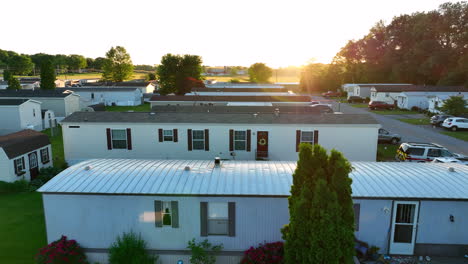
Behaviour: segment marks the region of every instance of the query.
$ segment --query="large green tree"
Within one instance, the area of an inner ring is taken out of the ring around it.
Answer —
[[[8,67],[14,74],[19,75],[26,75],[30,73],[33,69],[34,64],[33,63],[30,57],[26,55],[20,55],[16,54],[14,55],[9,57]]]
[[[293,183],[289,200],[290,223],[283,230],[283,237],[285,241],[285,260],[287,264],[308,263],[326,264],[331,263],[352,263],[352,257],[354,253],[354,215],[351,197],[351,181],[347,175],[351,170],[351,165],[340,153],[333,150],[329,156],[320,145],[301,144],[297,166],[293,176]]]
[[[115,49],[113,46],[106,54],[106,60],[105,60],[102,68],[103,70],[103,79],[116,82],[120,82],[130,78],[133,74],[133,64],[130,56],[127,52],[125,48],[120,46],[116,46]]]
[[[248,70],[250,81],[254,82],[263,83],[268,82],[271,77],[272,77],[273,71],[270,67],[266,66],[266,64],[262,63],[256,63],[252,65],[251,65]]]
[[[73,55],[68,56],[68,61],[67,63],[70,69],[77,71],[79,71],[84,68],[86,68],[87,64],[86,58],[84,56],[80,55],[73,54]]]
[[[4,70],[3,73],[3,77],[4,81],[8,82],[13,76],[11,72],[11,71],[8,70]]]
[[[48,90],[55,89],[56,87],[55,81],[56,79],[56,75],[55,71],[54,66],[51,60],[47,60],[47,61],[42,62],[40,73],[41,82],[40,87],[42,89]]]
[[[14,77],[11,77],[8,82],[8,86],[7,89],[12,90],[20,90],[22,88],[20,83],[18,79]]]
[[[156,71],[159,82],[159,92],[164,95],[172,93],[179,95],[183,95],[190,92],[193,87],[202,87],[204,86],[201,75],[202,71],[202,60],[200,56],[194,55],[179,55],[167,54],[162,57],[160,66],[159,64]]]
[[[466,99],[460,96],[451,96],[450,98],[446,99],[441,107],[438,107],[438,111],[439,110],[447,114],[455,116],[458,116],[462,114],[468,113],[468,104]]]

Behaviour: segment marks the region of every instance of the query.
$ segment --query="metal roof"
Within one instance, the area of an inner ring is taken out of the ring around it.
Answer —
[[[28,99],[0,99],[0,105],[5,106],[5,105],[12,106],[17,106],[22,104],[28,101]]]
[[[214,161],[204,160],[146,160],[124,159],[93,159],[72,166],[59,174],[39,189],[41,193],[112,194],[142,195],[235,196],[277,196],[284,197],[289,195],[292,182],[292,176],[297,163],[293,161],[222,161],[220,168],[214,166]],[[396,198],[401,199],[413,198],[418,199],[468,199],[468,166],[458,164],[434,163],[393,163],[371,162],[355,162],[351,164],[354,169],[350,176],[353,180],[353,198],[390,199]],[[454,167],[454,172],[449,171],[449,167]],[[186,166],[190,166],[190,170],[185,170]]]
[[[306,103],[311,101],[311,97],[309,96],[290,95],[272,96],[264,96],[260,95],[252,96],[219,96],[197,95],[186,95],[188,96],[170,95],[165,96],[159,95],[155,95],[151,97],[150,102],[176,102],[180,101],[189,102],[299,102]]]
[[[55,89],[61,91],[65,91],[69,90],[75,92],[133,92],[139,89],[138,88],[138,87],[133,88],[125,87],[107,87],[91,86],[87,86],[85,87],[71,87],[61,88],[57,88]]]
[[[0,97],[19,98],[27,98],[38,97],[43,98],[54,97],[63,98],[71,95],[75,95],[72,93],[65,93],[61,90],[60,89],[52,90],[39,90],[41,89],[33,90],[11,90],[5,89],[7,90],[0,90]]]

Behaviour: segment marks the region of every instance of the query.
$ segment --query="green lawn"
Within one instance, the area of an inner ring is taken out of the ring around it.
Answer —
[[[47,244],[44,218],[41,193],[27,192],[26,193],[0,194],[0,261],[1,263],[28,264],[35,263],[34,258],[39,249]]]
[[[440,133],[456,138],[466,141],[468,141],[468,131],[460,131],[454,132],[450,131],[447,131],[443,132]]]
[[[384,144],[378,144],[377,155],[377,161],[394,161],[395,159],[396,152],[399,146],[400,145]]]
[[[51,142],[52,150],[53,161],[54,167],[64,168],[67,167],[66,164],[64,157],[64,154],[63,139],[61,126],[58,126],[54,131],[56,132],[52,138],[51,133],[51,129],[47,129],[43,131],[42,132],[48,135]]]
[[[370,112],[383,115],[405,115],[416,114],[420,114],[420,113],[416,111],[402,110],[373,110]]]
[[[144,104],[137,106],[106,106],[106,111],[123,112],[129,111],[142,112],[149,112],[151,111],[150,107],[150,103],[145,102]]]
[[[397,119],[400,121],[411,124],[416,125],[431,125],[430,120],[429,118],[420,118],[418,119],[407,118],[403,119]]]

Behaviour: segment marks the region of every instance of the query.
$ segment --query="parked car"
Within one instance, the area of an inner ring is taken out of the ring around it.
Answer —
[[[317,104],[309,106],[314,109],[315,110],[316,110],[321,113],[334,113],[333,109],[328,105],[322,104]]]
[[[468,158],[460,158],[444,157],[440,157],[438,158],[433,158],[435,159],[431,162],[433,163],[452,163],[463,164],[468,166]]]
[[[429,162],[436,158],[440,157],[457,158],[465,158],[464,156],[456,153],[452,153],[444,147],[440,145],[432,143],[423,143],[409,142],[407,143],[402,143],[398,149],[397,153],[395,158],[400,161],[411,162]]]
[[[387,142],[392,144],[396,144],[401,141],[401,137],[400,135],[391,133],[384,129],[379,129],[378,137],[378,141],[381,142]]]
[[[331,109],[332,105],[331,103],[327,103],[331,101],[327,100],[324,100],[326,101],[311,101],[311,105],[325,105],[330,107]]]
[[[468,129],[468,120],[467,118],[457,117],[452,117],[444,120],[443,124],[442,122],[442,127],[455,131],[459,130]]]
[[[379,101],[370,101],[368,105],[369,109],[371,110],[382,109],[392,110],[396,107],[392,104],[389,104],[385,102]]]
[[[366,101],[366,99],[358,96],[351,96],[347,99],[348,103],[365,103]]]
[[[448,115],[435,115],[431,117],[430,122],[432,125],[437,126],[441,126],[445,119],[452,117],[454,116]]]
[[[322,96],[327,98],[332,97],[341,97],[342,95],[342,93],[341,92],[337,92],[329,91],[325,93],[322,93]]]

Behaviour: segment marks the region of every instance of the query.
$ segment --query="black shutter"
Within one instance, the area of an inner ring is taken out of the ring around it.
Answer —
[[[158,129],[159,142],[163,142],[163,129]]]
[[[128,150],[132,150],[132,144],[131,129],[129,128],[127,128],[127,148]]]
[[[251,130],[247,130],[247,138],[246,142],[247,146],[246,150],[249,152],[251,151]]]
[[[200,202],[200,236],[205,237],[203,236],[208,236],[208,219],[207,221],[208,215],[208,203],[206,202]]]
[[[355,231],[359,231],[359,226],[360,210],[360,204],[353,204],[354,213],[355,227]]]
[[[18,172],[17,165],[17,159],[15,159],[14,162],[15,174],[18,174],[19,170]]]
[[[174,142],[178,142],[178,130],[177,129],[173,129],[173,138]]]
[[[234,131],[235,130],[231,129],[229,131],[229,151],[233,151],[234,149],[234,141],[233,139],[234,135]]]
[[[187,132],[187,133],[188,141],[187,139],[188,145],[188,151],[192,151],[192,129],[188,129]]]
[[[301,130],[296,130],[296,152],[299,152],[299,147],[301,140]]]
[[[155,219],[155,226],[158,228],[163,226],[162,208],[162,201],[157,200],[155,201],[154,201]]]
[[[111,131],[111,129],[109,128],[106,129],[107,139],[107,146],[108,150],[111,150],[112,148]]]
[[[319,135],[319,131],[318,130],[314,130],[314,137],[313,141],[314,139],[314,144],[318,144]]]
[[[228,205],[228,221],[229,227],[228,234],[230,237],[234,237],[235,235],[236,216],[235,211],[235,202],[229,202]]]
[[[176,201],[171,201],[172,217],[172,227],[175,228],[179,228],[179,217],[178,202]]]
[[[209,130],[207,129],[205,129],[205,151],[209,151]]]
[[[25,171],[26,169],[25,161],[24,157],[20,158],[22,159],[22,163],[23,165],[22,166]]]

